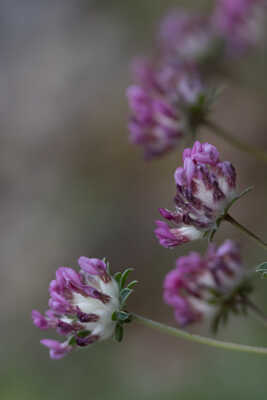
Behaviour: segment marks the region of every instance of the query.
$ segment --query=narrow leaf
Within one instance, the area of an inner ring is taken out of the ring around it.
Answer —
[[[125,284],[127,278],[129,274],[129,273],[133,271],[133,268],[129,268],[127,269],[121,274],[120,281],[120,287],[123,288]]]
[[[118,319],[118,312],[116,311],[114,311],[111,318],[113,322],[114,321],[117,321]]]
[[[68,345],[70,346],[74,346],[76,344],[76,340],[75,336],[72,336],[69,340]]]
[[[265,278],[267,277],[267,262],[264,262],[260,264],[256,267],[256,272],[260,274],[261,274],[262,277]]]
[[[119,342],[121,342],[123,338],[123,329],[122,325],[118,324],[117,323],[115,330],[115,339]]]
[[[116,280],[119,285],[120,285],[121,274],[123,273],[120,272],[118,272],[113,275],[115,276],[113,276],[115,280]]]
[[[139,281],[135,280],[131,282],[130,282],[127,287],[130,289],[131,289],[137,284],[139,283],[137,282]]]
[[[120,296],[121,304],[124,305],[126,301],[132,292],[134,290],[127,288],[125,288],[121,291]]]

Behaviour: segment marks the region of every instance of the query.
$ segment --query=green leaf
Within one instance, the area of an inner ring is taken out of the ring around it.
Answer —
[[[122,325],[118,323],[116,326],[115,331],[115,340],[118,340],[116,341],[121,342],[123,338],[123,329]]]
[[[127,269],[121,274],[120,281],[120,288],[122,289],[124,286],[127,278],[129,274],[129,273],[133,271],[133,268],[129,268]]]
[[[133,291],[133,290],[128,288],[124,288],[121,292],[120,295],[120,299],[121,305],[124,305],[126,301],[130,295]]]
[[[69,340],[68,345],[72,346],[76,345],[76,340],[75,336],[72,336]]]
[[[118,318],[121,322],[125,322],[130,318],[130,314],[124,311],[119,311],[118,314]]]
[[[90,335],[92,333],[88,330],[84,330],[79,332],[78,333],[77,335],[81,338],[84,338]]]
[[[260,274],[261,274],[262,278],[267,278],[267,262],[264,262],[260,264],[256,267],[256,272]]]
[[[127,287],[130,289],[131,289],[137,284],[139,283],[137,282],[139,281],[135,280],[131,282],[130,282]]]
[[[118,312],[116,311],[115,310],[112,314],[112,318],[111,316],[112,321],[117,321],[118,319]]]
[[[120,286],[120,281],[122,273],[120,272],[116,272],[118,273],[115,273],[113,277],[114,277],[114,278]]]

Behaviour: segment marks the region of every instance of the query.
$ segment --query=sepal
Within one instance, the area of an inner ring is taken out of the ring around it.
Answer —
[[[132,322],[132,315],[126,311],[124,309],[126,302],[131,294],[133,293],[133,287],[139,282],[133,279],[127,286],[126,283],[129,273],[133,271],[133,268],[128,268],[124,271],[115,273],[113,277],[118,284],[119,292],[120,310],[113,312],[112,317],[112,321],[117,322],[114,333],[114,339],[119,342],[121,342],[123,338],[124,328],[124,324]]]

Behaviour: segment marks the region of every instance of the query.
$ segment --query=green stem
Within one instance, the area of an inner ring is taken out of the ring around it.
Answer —
[[[267,243],[266,243],[260,238],[252,232],[238,222],[231,216],[228,214],[226,214],[224,218],[224,220],[228,221],[230,223],[244,233],[255,241],[263,248],[266,250],[267,248]]]
[[[257,148],[253,146],[242,142],[228,133],[222,128],[213,122],[208,120],[204,122],[205,126],[211,130],[218,136],[222,138],[230,144],[232,145],[241,151],[245,152],[253,156],[259,161],[266,162],[267,164],[267,152]]]
[[[189,333],[180,329],[177,329],[160,323],[143,317],[135,314],[133,314],[133,320],[140,324],[159,331],[166,334],[193,342],[210,346],[227,350],[251,353],[263,355],[267,355],[267,348],[258,347],[238,344],[230,342],[226,342],[213,339]]]

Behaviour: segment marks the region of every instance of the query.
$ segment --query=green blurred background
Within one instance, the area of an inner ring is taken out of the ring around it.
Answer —
[[[155,319],[174,325],[171,309],[162,303],[162,278],[173,267],[176,258],[194,248],[204,251],[206,243],[202,242],[170,251],[159,246],[153,235],[154,221],[158,216],[157,207],[171,206],[174,191],[173,172],[181,159],[181,151],[149,163],[144,162],[140,151],[128,143],[125,89],[130,82],[129,63],[136,54],[150,52],[155,31],[160,17],[172,6],[180,5],[197,10],[210,10],[212,1],[122,0],[2,0],[0,7],[0,45],[1,51],[0,74],[1,89],[0,93],[1,133],[0,139],[1,223],[0,257],[1,265],[0,398],[4,400],[93,399],[180,399],[266,399],[267,377],[267,358],[212,349],[174,339],[133,324],[129,326],[122,344],[108,342],[74,353],[59,362],[51,361],[45,348],[38,341],[48,333],[39,331],[31,324],[31,308],[45,309],[48,296],[47,287],[59,265],[74,266],[79,255],[109,258],[114,272],[128,266],[136,268],[132,277],[141,282],[129,302],[129,309]],[[266,44],[233,65],[232,72],[236,79],[230,82],[219,82],[227,87],[214,110],[216,120],[240,138],[267,149],[266,127],[267,123]],[[232,148],[203,130],[200,137],[217,145],[224,158],[233,161],[237,169],[240,189],[254,184],[256,189],[233,208],[233,215],[260,235],[267,237],[266,190],[266,167]],[[257,345],[267,345],[266,330],[252,319],[237,318],[219,333],[219,338]],[[252,267],[267,257],[262,250],[225,224],[216,238],[217,243],[230,236],[242,242],[245,265]],[[266,310],[266,282],[259,280],[254,298]],[[207,327],[195,327],[192,331],[210,334]]]

